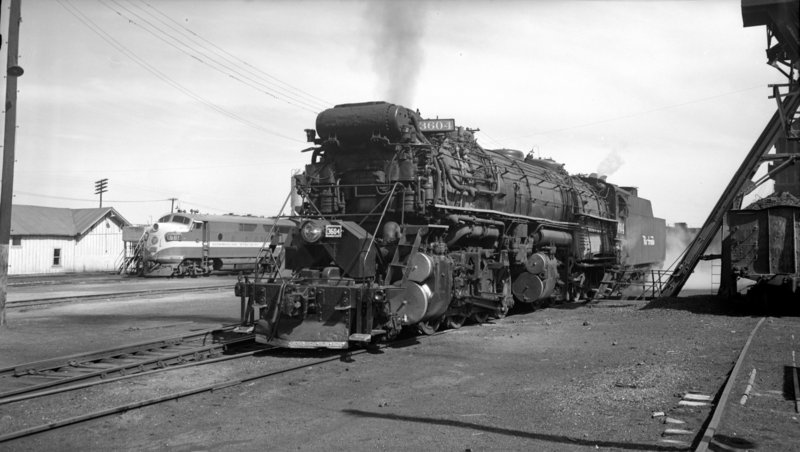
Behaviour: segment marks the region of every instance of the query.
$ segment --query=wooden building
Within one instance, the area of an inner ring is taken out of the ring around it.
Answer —
[[[129,226],[129,222],[112,207],[80,209],[58,208],[24,205],[13,205],[11,219],[11,239],[9,251],[9,275],[40,274],[113,271],[120,265],[124,251],[122,231],[125,226]]]

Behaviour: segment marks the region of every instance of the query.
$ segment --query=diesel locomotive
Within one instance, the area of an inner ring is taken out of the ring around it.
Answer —
[[[556,301],[599,296],[605,283],[622,278],[642,278],[665,260],[665,220],[653,217],[651,202],[638,196],[636,187],[618,187],[595,175],[570,176],[561,164],[510,149],[485,149],[477,143],[472,130],[456,126],[454,119],[423,119],[418,112],[385,101],[338,105],[317,115],[316,128],[306,130],[311,162],[293,179],[294,194],[302,200],[288,221],[294,223],[283,244],[285,266],[291,278],[276,273],[241,279],[235,289],[242,302],[243,322],[254,330],[258,342],[293,348],[346,348],[352,344],[394,339],[405,327],[430,335],[443,325],[458,329],[465,321],[484,322],[490,317],[503,317],[515,303],[537,306]]]
[[[145,230],[141,240],[139,263],[137,273],[143,276],[193,276],[208,275],[215,271],[226,270],[232,271],[248,269],[252,270],[265,243],[280,243],[295,224],[286,220],[248,216],[224,215],[211,215],[195,213],[178,212],[165,215]],[[269,252],[273,254],[280,254],[280,247],[273,247]],[[275,259],[264,259],[261,265],[270,265]]]

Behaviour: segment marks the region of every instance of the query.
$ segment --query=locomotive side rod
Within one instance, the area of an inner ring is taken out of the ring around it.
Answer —
[[[677,295],[683,287],[703,254],[721,227],[725,213],[730,209],[747,182],[751,180],[762,161],[762,157],[771,149],[783,127],[780,111],[776,111],[725,189],[700,230],[687,249],[671,277],[667,281],[661,294],[664,297],[672,297]],[[800,88],[796,88],[787,95],[786,106],[788,111],[796,111],[800,105]],[[720,291],[726,288],[723,280]]]

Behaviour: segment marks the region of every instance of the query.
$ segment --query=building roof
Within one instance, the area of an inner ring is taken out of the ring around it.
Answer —
[[[112,207],[79,209],[58,208],[24,205],[13,205],[11,219],[11,236],[60,236],[75,237],[86,233],[96,224],[104,218],[108,218],[121,226],[126,226],[131,224]]]

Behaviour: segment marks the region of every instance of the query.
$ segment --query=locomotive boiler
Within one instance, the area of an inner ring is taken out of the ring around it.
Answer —
[[[651,267],[660,265],[665,255],[665,221],[653,217],[650,201],[639,197],[636,188],[616,186],[595,175],[571,176],[553,160],[534,158],[514,149],[485,149],[478,144],[471,130],[456,126],[454,119],[424,119],[415,111],[385,101],[339,105],[318,114],[315,130],[306,129],[307,139],[313,144],[305,171],[294,176],[293,186],[302,201],[291,220],[294,224],[284,243],[285,267],[293,272],[290,278],[274,275],[241,280],[235,289],[243,304],[244,322],[252,326],[259,342],[294,348],[347,348],[351,343],[392,339],[404,328],[415,328],[428,335],[444,325],[456,329],[467,321],[484,322],[490,317],[503,317],[515,303],[534,305],[601,295],[603,285],[620,276],[642,278]]]

